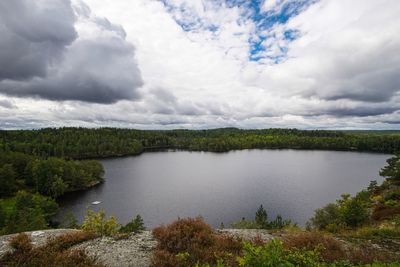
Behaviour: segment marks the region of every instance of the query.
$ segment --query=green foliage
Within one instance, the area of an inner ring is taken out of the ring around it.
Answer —
[[[119,231],[122,233],[129,233],[133,232],[136,233],[145,230],[144,223],[142,217],[139,215],[137,215],[132,221],[121,227]]]
[[[387,165],[383,168],[381,169],[380,174],[382,176],[387,178],[388,179],[396,181],[400,181],[400,155],[397,155],[387,160]]]
[[[274,266],[287,267],[301,266],[308,267],[319,267],[321,263],[319,259],[319,250],[285,250],[283,246],[283,242],[277,239],[274,239],[269,242],[263,246],[255,246],[250,243],[244,243],[244,253],[243,257],[238,257],[239,266],[246,267],[276,267]]]
[[[370,193],[367,191],[362,191],[352,198],[349,194],[343,194],[341,199],[337,199],[336,203],[331,203],[322,208],[315,211],[314,216],[309,220],[313,227],[319,230],[327,230],[331,232],[335,232],[341,227],[345,226],[352,227],[356,227],[365,223],[369,219],[370,215],[369,209],[371,208]]]
[[[221,152],[240,149],[266,148],[275,149],[285,148],[308,149],[367,151],[385,153],[393,153],[400,150],[400,135],[383,132],[352,132],[336,131],[284,129],[245,130],[233,128],[202,130],[146,131],[130,129],[103,128],[97,129],[71,128],[64,128],[54,129],[48,128],[46,129],[34,130],[0,131],[0,148],[4,151],[20,152],[41,157],[56,157],[80,159],[128,155],[134,155],[150,149],[175,148],[183,149]]]
[[[263,207],[263,205],[260,205],[260,206],[256,212],[255,217],[255,222],[262,228],[266,228],[268,225],[268,218],[266,210]]]
[[[315,210],[315,214],[314,215],[310,220],[311,224],[316,228],[320,230],[326,229],[328,225],[333,224],[340,224],[339,216],[338,205],[333,203],[329,203],[325,207]]]
[[[6,214],[3,207],[0,204],[0,230],[5,226],[6,220]]]
[[[16,181],[16,174],[11,164],[6,164],[1,167],[0,168],[0,197],[6,197],[11,195],[16,192],[17,188]]]
[[[101,164],[96,161],[91,160],[89,161],[69,161],[59,158],[49,158],[44,160],[38,159],[34,161],[30,167],[31,167],[32,176],[36,187],[36,190],[42,194],[54,197],[55,198],[62,195],[65,191],[73,191],[83,189],[102,179],[101,177],[104,173],[104,171]]]
[[[44,229],[48,228],[50,222],[52,217],[58,212],[58,207],[57,203],[53,200],[49,198],[42,196],[38,194],[32,194],[22,191],[17,193],[15,200],[15,204],[10,213],[7,217],[5,225],[2,231],[5,234],[7,234],[25,231],[30,231]]]
[[[235,222],[232,223],[231,226],[234,229],[260,229],[260,225],[255,222],[256,221],[251,220],[247,220],[244,218],[242,218],[242,220]]]
[[[231,225],[232,228],[237,229],[282,229],[286,227],[293,226],[297,226],[290,220],[283,220],[281,216],[279,215],[273,220],[269,222],[268,221],[268,216],[266,211],[263,206],[264,205],[260,205],[260,206],[256,212],[254,221],[244,219],[243,217],[241,221],[233,222]]]
[[[120,227],[115,217],[114,216],[107,218],[104,210],[101,210],[97,213],[92,210],[89,209],[86,215],[83,223],[81,227],[84,231],[93,232],[102,236],[111,236],[117,234]]]
[[[64,217],[62,221],[61,226],[62,227],[69,229],[79,229],[80,227],[78,223],[78,221],[75,216],[74,216],[72,212],[68,212]]]
[[[366,222],[369,217],[368,204],[370,203],[364,203],[361,199],[357,197],[351,198],[347,196],[343,196],[343,200],[339,200],[339,204],[338,209],[340,219],[341,218],[342,222],[351,227],[356,227]]]

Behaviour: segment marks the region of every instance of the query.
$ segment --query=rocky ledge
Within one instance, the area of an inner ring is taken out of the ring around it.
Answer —
[[[74,247],[77,248],[84,249],[89,256],[94,256],[102,263],[107,266],[114,267],[143,267],[150,266],[150,264],[152,253],[157,243],[150,231],[144,231],[137,234],[132,234],[126,238],[117,240],[117,239],[109,237],[103,237],[84,242]],[[79,231],[80,230],[64,229],[59,229],[55,230],[49,230],[30,232],[26,233],[31,236],[34,246],[39,246],[44,244],[48,238],[56,237],[68,233]],[[226,229],[224,230],[217,230],[218,232],[249,240],[259,235],[263,240],[269,240],[274,237],[265,230],[248,230]],[[9,241],[14,235],[8,235],[4,236],[0,236],[0,257],[10,250]]]

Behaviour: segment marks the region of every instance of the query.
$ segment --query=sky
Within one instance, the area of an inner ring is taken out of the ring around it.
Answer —
[[[395,0],[121,0],[0,0],[0,129],[24,129],[71,126],[94,127],[117,127],[147,129],[174,129],[178,128],[199,129],[223,127],[255,128],[348,129],[400,129],[400,15],[400,1]]]

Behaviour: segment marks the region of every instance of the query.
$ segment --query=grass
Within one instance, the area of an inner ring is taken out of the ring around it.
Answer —
[[[34,267],[82,267],[102,267],[103,265],[99,264],[96,259],[88,256],[83,250],[75,249],[71,249],[71,247],[85,241],[92,239],[96,237],[93,233],[79,232],[62,235],[55,238],[49,239],[45,245],[37,247],[33,247],[31,237],[24,233],[19,234],[10,240],[10,244],[14,251],[5,254],[0,260],[0,266]]]

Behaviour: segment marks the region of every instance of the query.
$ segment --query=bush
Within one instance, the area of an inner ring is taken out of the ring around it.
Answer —
[[[80,227],[78,223],[78,221],[75,216],[74,216],[72,212],[68,212],[63,218],[62,220],[61,227],[72,229],[79,229]]]
[[[119,232],[118,231],[120,227],[115,217],[106,218],[105,210],[101,210],[97,213],[90,209],[88,210],[81,228],[85,231],[93,232],[102,236],[109,236],[114,235]]]
[[[356,227],[364,223],[368,220],[369,216],[369,213],[363,202],[357,198],[346,199],[339,208],[339,213],[342,219],[345,224],[351,227]]]
[[[235,229],[260,229],[260,225],[258,224],[254,221],[250,220],[246,220],[243,217],[241,221],[233,222],[231,225],[232,228]]]
[[[238,257],[239,266],[246,267],[273,267],[277,266],[286,267],[302,266],[307,267],[316,267],[321,266],[319,258],[319,254],[318,250],[298,250],[296,249],[291,251],[284,249],[282,241],[274,239],[269,242],[263,246],[255,246],[250,243],[245,243],[244,248],[244,253],[243,257]]]
[[[371,217],[374,220],[379,221],[387,219],[390,219],[400,214],[400,207],[389,207],[382,205],[375,205]]]
[[[370,193],[367,191],[361,191],[354,197],[352,197],[348,194],[343,194],[341,199],[337,199],[336,203],[331,203],[320,209],[316,209],[314,216],[310,219],[310,223],[315,229],[320,230],[328,230],[333,232],[337,231],[344,226],[352,227],[356,227],[365,223],[369,219],[370,215],[369,209],[371,205],[370,197]]]
[[[320,209],[315,210],[314,216],[310,219],[311,224],[317,229],[320,230],[324,230],[330,224],[340,224],[339,218],[338,205],[333,203],[329,203],[331,204],[328,204],[324,207]]]
[[[233,222],[231,225],[232,228],[237,229],[282,229],[286,227],[293,226],[298,226],[295,224],[291,222],[293,221],[289,220],[283,220],[281,216],[279,215],[278,214],[274,221],[268,222],[268,216],[266,211],[263,207],[263,205],[260,205],[260,206],[256,212],[254,221],[244,219],[243,217],[241,221]]]
[[[101,267],[102,265],[97,263],[96,259],[87,256],[83,250],[70,249],[72,246],[92,238],[93,237],[88,235],[85,233],[79,232],[77,233],[69,234],[55,238],[44,245],[36,248],[32,247],[31,238],[26,234],[20,234],[14,237],[10,242],[11,245],[14,250],[5,254],[0,260],[0,266],[7,266],[30,267],[34,266],[47,267],[61,266],[66,267]]]
[[[124,233],[129,233],[133,232],[136,233],[145,230],[144,223],[142,217],[139,215],[137,215],[133,220],[124,226],[121,227],[119,231],[119,232]]]
[[[284,247],[288,249],[294,249],[292,248],[301,249],[314,250],[320,247],[320,256],[324,261],[331,262],[347,259],[346,254],[346,249],[342,243],[336,239],[328,235],[323,234],[319,232],[299,232],[301,233],[296,233],[285,236],[284,243]]]
[[[208,264],[215,265],[221,259],[232,267],[237,265],[235,257],[240,254],[242,246],[241,242],[235,238],[215,233],[212,228],[208,225],[200,218],[188,218],[186,219],[179,219],[169,225],[157,227],[153,231],[153,236],[159,241],[152,260],[152,266],[194,266],[197,264]]]
[[[314,250],[318,250],[320,255],[320,259],[327,263],[338,264],[338,262],[344,263],[345,262],[353,264],[370,264],[378,261],[381,262],[396,262],[399,260],[399,256],[395,254],[377,249],[369,244],[363,244],[359,247],[351,246],[340,241],[329,235],[318,232],[305,232],[301,233],[291,234],[285,236],[284,247],[288,249]],[[345,265],[349,267],[354,265]]]

